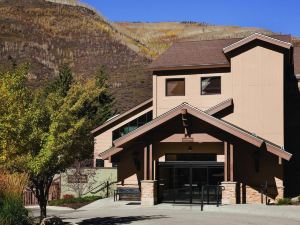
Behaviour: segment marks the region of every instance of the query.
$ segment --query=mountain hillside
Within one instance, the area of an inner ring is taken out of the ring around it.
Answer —
[[[109,73],[112,90],[121,111],[125,110],[137,104],[142,101],[151,97],[151,77],[148,72],[143,71],[145,67],[151,60],[139,53],[138,47],[139,45],[129,38],[123,36],[116,30],[104,19],[90,9],[83,7],[77,7],[47,2],[40,0],[8,0],[4,1],[0,1],[0,63],[5,70],[12,62],[19,64],[23,62],[30,62],[32,66],[30,73],[30,85],[37,86],[43,85],[57,75],[59,66],[64,63],[69,63],[76,76],[86,79],[92,77],[97,69],[103,65],[106,66]],[[131,43],[137,49],[135,50],[122,42]]]
[[[179,23],[111,23],[95,10],[74,0],[0,0],[0,70],[6,70],[17,64],[28,61],[31,65],[29,85],[36,87],[44,85],[58,74],[58,67],[64,63],[68,63],[76,76],[83,80],[92,79],[95,73],[101,66],[105,66],[109,75],[111,91],[115,97],[118,110],[122,112],[147,99],[152,96],[152,78],[150,72],[146,70],[147,65],[174,42],[180,39],[185,39],[189,40],[234,37],[242,37],[254,32],[271,33],[265,30],[253,28],[215,26],[202,23],[185,22]]]
[[[157,56],[170,47],[173,42],[180,40],[204,40],[226,38],[238,38],[245,37],[253,33],[258,32],[265,34],[272,34],[272,32],[267,30],[255,28],[248,27],[228,26],[215,26],[204,23],[190,22],[188,21],[179,23],[177,22],[146,23],[128,23],[126,22],[114,23],[114,26],[121,32],[130,36],[134,39],[138,40],[142,44],[149,50],[150,56],[155,57]]]

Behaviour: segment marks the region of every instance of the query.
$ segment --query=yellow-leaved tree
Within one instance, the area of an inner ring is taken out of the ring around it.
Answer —
[[[89,81],[84,84],[75,82],[70,77],[70,70],[65,66],[62,70],[68,69],[68,71],[62,71],[58,79],[52,84],[50,88],[34,90],[27,86],[27,82],[28,66],[24,65],[17,68],[13,71],[0,74],[0,165],[13,172],[24,172],[28,174],[31,188],[38,200],[41,211],[41,219],[46,217],[46,211],[49,189],[55,174],[62,172],[77,160],[85,159],[91,156],[92,150],[93,140],[90,134],[90,130],[94,125],[94,117],[99,119],[101,110],[105,108],[105,117],[108,117],[112,100],[108,97],[106,102],[101,102],[100,96],[107,95],[107,85],[98,85],[97,82]]]

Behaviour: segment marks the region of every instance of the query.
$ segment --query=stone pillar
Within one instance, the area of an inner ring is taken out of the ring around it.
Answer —
[[[156,204],[157,202],[157,181],[155,180],[142,180],[141,183],[141,205],[144,206],[152,206]]]
[[[222,204],[236,204],[237,202],[237,183],[235,182],[229,181],[225,181],[220,184],[224,187],[224,190],[222,192]]]

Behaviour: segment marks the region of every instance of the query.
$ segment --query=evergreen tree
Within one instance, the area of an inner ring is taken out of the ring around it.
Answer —
[[[47,95],[47,94],[55,92],[64,97],[66,96],[74,80],[73,78],[73,74],[68,64],[63,64],[60,68],[58,77],[47,86],[44,93]]]

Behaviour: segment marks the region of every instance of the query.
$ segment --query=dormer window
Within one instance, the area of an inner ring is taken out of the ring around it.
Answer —
[[[185,96],[185,79],[183,78],[178,78],[174,79],[166,79],[166,96]]]
[[[201,80],[201,95],[206,95],[221,94],[221,77],[219,76],[215,77],[202,77]]]

